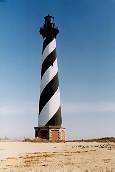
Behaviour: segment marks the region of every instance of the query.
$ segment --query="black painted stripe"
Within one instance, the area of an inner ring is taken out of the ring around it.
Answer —
[[[51,38],[46,38],[43,43],[43,47],[42,54],[43,52],[46,47],[54,38],[50,37]]]
[[[56,59],[56,49],[54,49],[45,59],[42,64],[41,75],[41,79],[43,75],[48,68],[52,65],[53,65],[53,63]]]
[[[47,123],[45,126],[60,126],[61,127],[62,122],[61,111],[61,107],[59,107],[59,108],[55,114],[53,116]]]
[[[58,75],[58,71],[57,73],[53,78],[46,86],[42,92],[40,96],[39,105],[39,115],[45,105],[51,98],[55,93],[59,86]]]

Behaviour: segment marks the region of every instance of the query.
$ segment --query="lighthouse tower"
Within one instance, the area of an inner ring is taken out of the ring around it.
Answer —
[[[61,127],[62,123],[61,109],[60,100],[60,92],[59,88],[58,71],[57,59],[56,50],[56,37],[59,32],[58,28],[55,25],[54,21],[54,17],[53,17],[49,15],[44,17],[45,21],[43,25],[44,26],[40,28],[40,34],[42,35],[43,39],[42,61],[41,74],[40,96],[39,103],[39,108],[38,123],[38,127],[34,127],[35,129],[35,137],[38,138],[42,139],[46,139],[50,141],[64,141],[65,139],[65,129]]]

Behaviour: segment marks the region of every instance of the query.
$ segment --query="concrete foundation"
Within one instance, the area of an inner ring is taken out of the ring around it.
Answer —
[[[38,138],[42,140],[43,139],[47,140],[52,142],[65,141],[65,128],[60,127],[62,128],[55,126],[47,126],[43,127],[34,127],[35,131],[35,138],[37,139]]]

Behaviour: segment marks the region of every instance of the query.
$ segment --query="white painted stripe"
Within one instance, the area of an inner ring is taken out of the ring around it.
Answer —
[[[41,94],[43,90],[46,86],[53,78],[57,73],[58,71],[57,59],[56,59],[53,64],[53,66],[51,65],[46,71],[42,77],[41,83],[40,86],[40,94]]]
[[[43,52],[43,62],[44,60],[56,47],[56,39],[54,38],[46,47]]]
[[[38,120],[39,127],[45,126],[48,121],[52,118],[55,113],[56,113],[60,106],[60,93],[59,86],[57,90],[55,93],[47,103],[42,110],[39,116],[39,122]]]

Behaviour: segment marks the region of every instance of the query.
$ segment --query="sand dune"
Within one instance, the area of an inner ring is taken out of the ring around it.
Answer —
[[[41,143],[21,142],[17,141],[13,142],[7,142],[1,141],[0,144],[0,172],[47,172],[100,172],[115,172],[115,143],[109,142],[102,143],[96,142],[77,142],[55,143]]]

